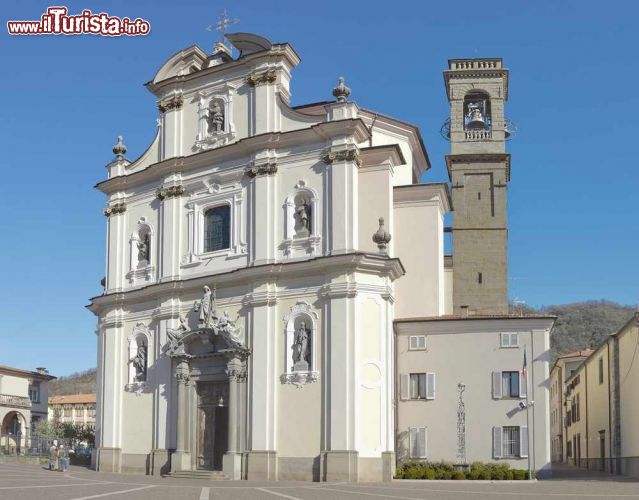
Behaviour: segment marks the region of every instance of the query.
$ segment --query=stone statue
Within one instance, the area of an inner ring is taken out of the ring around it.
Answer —
[[[212,293],[209,287],[205,285],[203,289],[204,294],[200,302],[195,304],[194,310],[199,313],[199,327],[207,327],[210,317],[209,315],[211,306],[211,301]]]
[[[150,241],[149,234],[145,234],[140,241],[137,242],[138,254],[138,262],[143,262],[150,263]]]
[[[137,353],[133,359],[132,362],[135,369],[135,382],[141,382],[146,381],[146,357],[147,359],[146,347],[143,345],[139,345],[137,351]]]
[[[306,322],[301,322],[299,327],[295,332],[292,349],[293,351],[292,358],[294,365],[294,371],[308,371],[310,368],[311,352],[310,343],[311,331],[306,328]]]
[[[213,101],[209,108],[208,120],[209,124],[209,132],[218,133],[224,131],[224,115],[222,109],[218,101]]]
[[[185,316],[179,315],[179,324],[177,328],[173,329],[167,329],[167,336],[172,344],[176,344],[180,341],[184,335],[189,329]]]
[[[308,204],[306,200],[303,200],[302,203],[295,208],[295,211],[301,226],[299,233],[310,234],[310,226],[311,208]]]

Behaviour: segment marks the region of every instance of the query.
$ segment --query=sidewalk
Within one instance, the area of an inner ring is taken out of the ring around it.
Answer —
[[[603,481],[621,481],[630,482],[637,481],[637,479],[621,475],[614,475],[609,473],[596,470],[577,467],[570,464],[562,463],[552,463],[552,478],[549,480],[580,480]]]

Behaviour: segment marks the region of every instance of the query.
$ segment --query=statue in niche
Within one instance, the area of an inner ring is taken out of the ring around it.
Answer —
[[[185,316],[179,315],[179,324],[177,328],[173,329],[167,329],[167,336],[172,343],[176,344],[181,340],[184,335],[189,329]]]
[[[295,207],[295,213],[297,217],[299,224],[299,228],[297,232],[299,236],[310,236],[310,227],[311,207],[305,198],[300,204]]]
[[[292,357],[294,371],[309,371],[311,358],[311,349],[310,345],[311,333],[310,329],[306,329],[306,322],[301,322],[299,328],[295,331],[292,348],[293,352]]]
[[[211,311],[212,293],[210,288],[206,284],[203,288],[203,296],[200,302],[195,304],[194,310],[199,313],[199,326],[202,328],[207,327],[210,321],[211,317]]]
[[[222,109],[218,101],[213,101],[209,107],[208,117],[209,133],[216,133],[223,132],[224,128],[224,114]]]
[[[145,345],[138,345],[137,352],[132,361],[135,371],[135,375],[134,382],[142,382],[146,381],[146,364],[147,354]]]
[[[150,235],[147,233],[142,236],[141,240],[137,242],[138,254],[138,263],[144,263],[148,264],[150,261]]]

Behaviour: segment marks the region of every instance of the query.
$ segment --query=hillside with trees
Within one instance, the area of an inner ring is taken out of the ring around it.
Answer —
[[[53,381],[49,382],[49,396],[77,394],[90,394],[96,392],[96,369],[92,368],[85,371],[73,373],[67,376],[63,376]]]
[[[541,308],[541,312],[558,316],[551,335],[551,363],[560,355],[590,347],[595,349],[601,345],[605,338],[619,330],[631,317],[635,311],[634,307],[622,305],[613,302],[601,300],[561,305],[546,306]]]

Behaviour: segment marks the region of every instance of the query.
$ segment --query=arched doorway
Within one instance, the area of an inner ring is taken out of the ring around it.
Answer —
[[[0,445],[5,453],[10,454],[20,454],[24,447],[27,431],[26,420],[23,414],[16,411],[12,411],[6,414],[2,422],[0,433],[1,438]]]

